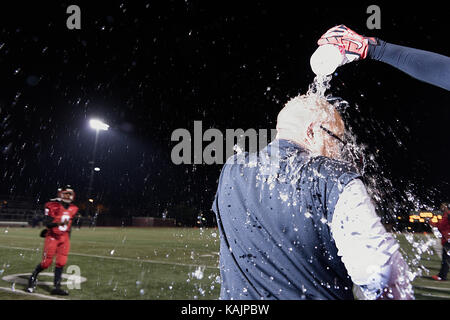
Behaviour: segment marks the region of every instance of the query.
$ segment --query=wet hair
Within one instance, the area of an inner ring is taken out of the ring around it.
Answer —
[[[278,114],[276,127],[278,135],[278,137],[296,141],[302,141],[309,125],[314,122],[318,124],[326,126],[331,130],[337,126],[344,131],[345,129],[343,121],[338,111],[325,98],[312,94],[310,95],[300,95],[288,101],[282,110]]]

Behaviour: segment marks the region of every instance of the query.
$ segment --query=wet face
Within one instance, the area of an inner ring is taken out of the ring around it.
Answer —
[[[330,158],[337,159],[341,159],[342,150],[345,145],[345,127],[344,123],[337,112],[333,116],[332,121],[328,121],[321,124],[319,126],[316,130],[318,134],[317,136],[318,144],[320,147],[320,154]]]
[[[344,131],[342,130],[335,130],[335,131],[328,129],[331,133],[331,134],[325,131],[324,132],[323,134],[324,138],[323,155],[334,159],[341,159],[341,155],[344,144],[342,141],[344,141]]]

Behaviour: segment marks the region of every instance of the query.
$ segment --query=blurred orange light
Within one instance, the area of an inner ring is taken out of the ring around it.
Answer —
[[[420,212],[420,217],[426,218],[429,217],[429,218],[433,217],[433,213],[431,212]]]

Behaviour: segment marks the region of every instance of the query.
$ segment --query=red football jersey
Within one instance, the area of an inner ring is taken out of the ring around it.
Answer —
[[[58,226],[54,227],[49,230],[52,235],[61,235],[69,231],[71,227],[72,223],[74,217],[78,211],[78,206],[71,204],[66,208],[60,202],[56,201],[52,201],[45,204],[45,215],[53,218],[52,222],[57,223],[68,221],[68,224],[62,226]]]
[[[442,236],[441,243],[443,245],[447,243],[450,243],[450,222],[448,218],[450,211],[443,212],[443,216],[441,220],[436,223],[430,223],[432,226],[437,227]]]

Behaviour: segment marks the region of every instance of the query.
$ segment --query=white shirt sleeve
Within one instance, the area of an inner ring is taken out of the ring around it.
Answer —
[[[366,299],[376,299],[383,290],[388,288],[387,296],[392,299],[412,299],[411,274],[399,251],[399,245],[392,235],[386,231],[375,211],[375,208],[362,181],[356,178],[345,187],[337,202],[330,227],[338,252],[354,284],[360,287]]]

